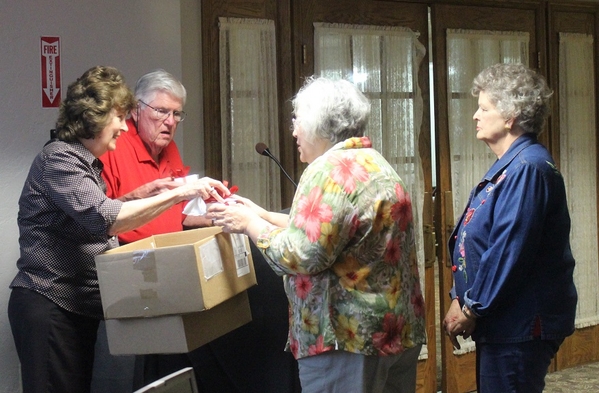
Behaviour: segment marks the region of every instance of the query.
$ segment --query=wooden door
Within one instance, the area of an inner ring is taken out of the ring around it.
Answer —
[[[222,153],[220,80],[219,47],[219,17],[259,19],[271,20],[275,22],[277,70],[276,80],[277,92],[279,99],[278,113],[280,134],[278,150],[280,154],[279,159],[283,167],[289,170],[295,166],[295,143],[289,130],[291,123],[291,108],[290,99],[293,93],[292,88],[290,38],[290,0],[255,0],[251,1],[229,0],[201,0],[202,50],[202,68],[204,111],[204,150],[206,173],[213,178],[223,178],[221,157]],[[295,190],[292,184],[281,174],[281,190],[269,190],[269,192],[281,192],[282,207],[290,206]]]
[[[447,248],[448,239],[455,222],[453,193],[458,190],[452,190],[452,165],[453,161],[450,144],[449,105],[452,95],[469,94],[469,91],[459,92],[448,92],[450,74],[447,60],[449,56],[446,43],[448,29],[464,29],[476,31],[515,31],[528,33],[529,41],[529,51],[528,58],[535,62],[529,65],[537,69],[537,59],[543,59],[545,54],[540,43],[543,30],[543,15],[539,4],[526,4],[473,1],[474,2],[462,2],[458,5],[446,4],[433,4],[431,8],[431,17],[433,42],[435,109],[437,160],[437,176],[435,206],[435,224],[439,243],[438,254],[440,277],[440,313],[438,317],[442,321],[451,301],[448,294],[453,284],[453,280]],[[475,353],[471,352],[455,356],[451,342],[447,336],[441,334],[442,374],[442,391],[449,393],[468,392],[476,390],[475,363]],[[475,184],[465,184],[468,193]],[[457,207],[456,215],[462,212],[463,207]],[[473,124],[472,138],[475,138]]]
[[[553,110],[550,122],[551,138],[550,142],[552,154],[560,168],[560,140],[560,90],[563,85],[564,81],[560,81],[559,63],[560,53],[560,34],[564,33],[591,36],[594,43],[588,51],[594,51],[591,55],[595,65],[587,68],[594,71],[595,81],[599,80],[597,65],[597,48],[599,44],[597,41],[599,25],[599,11],[595,5],[578,5],[550,4],[548,11],[549,18],[548,22],[549,76],[550,86],[554,87]],[[599,361],[599,325],[577,328],[574,334],[565,340],[556,356],[552,370],[559,370],[581,364]],[[581,266],[588,262],[585,258],[577,257],[580,253],[573,245],[573,253],[576,259],[577,269],[588,269],[588,266]],[[582,286],[579,286],[579,303],[583,297],[593,297],[593,295],[584,292]],[[598,263],[599,258],[590,254],[587,258],[592,263]],[[573,228],[578,225],[576,221],[578,216],[574,215],[572,224]],[[596,123],[597,108],[595,108],[595,127],[594,132],[597,136]],[[582,143],[588,143],[589,139],[584,138]],[[593,174],[597,178],[598,171],[596,169]],[[597,87],[595,87],[595,97],[597,97]],[[599,208],[594,210],[599,213]],[[593,291],[597,291],[596,285]],[[577,200],[577,204],[581,202]]]
[[[310,0],[292,2],[292,39],[294,71],[294,85],[296,90],[300,87],[304,78],[315,73],[314,56],[314,22],[356,25],[406,27],[420,33],[419,40],[424,47],[428,48],[428,7],[424,4],[401,3],[386,1],[364,0]],[[434,238],[432,208],[432,185],[429,96],[428,56],[425,56],[415,77],[419,83],[424,103],[424,111],[418,148],[424,173],[425,193],[423,204],[425,212],[423,217],[426,267],[424,280],[425,284],[426,315],[428,343],[426,360],[419,361],[417,385],[419,392],[437,392],[436,373],[435,318],[434,251]],[[394,132],[397,130],[383,130],[383,132]]]

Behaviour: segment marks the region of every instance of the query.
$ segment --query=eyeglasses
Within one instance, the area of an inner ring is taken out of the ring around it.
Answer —
[[[150,105],[141,100],[137,100],[153,110],[152,114],[152,118],[157,121],[164,121],[170,116],[171,112],[176,123],[181,122],[186,118],[186,112],[182,111],[172,111],[162,108],[157,108]]]

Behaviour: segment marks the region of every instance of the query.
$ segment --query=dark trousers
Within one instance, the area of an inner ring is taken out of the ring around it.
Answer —
[[[476,343],[476,359],[477,385],[479,393],[542,393],[545,385],[545,377],[552,359],[556,353],[563,340],[547,340],[535,339],[535,340],[517,343],[506,343],[498,344]]]
[[[275,274],[255,245],[250,243],[258,285],[248,289],[248,293],[252,315],[251,322],[186,354],[137,356],[136,361],[136,375],[142,372],[146,384],[184,367],[193,366],[199,390],[204,393],[296,393],[301,391],[298,373],[297,363],[290,352],[284,351],[288,333],[288,302],[284,291],[282,278]]]
[[[94,347],[99,320],[71,313],[61,308],[44,296],[25,288],[14,288],[11,293],[8,306],[8,315],[21,367],[23,389],[23,393],[57,392],[89,393],[94,356]]]

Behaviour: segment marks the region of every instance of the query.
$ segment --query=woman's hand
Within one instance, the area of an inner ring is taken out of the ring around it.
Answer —
[[[127,201],[141,199],[157,195],[163,192],[179,187],[182,184],[175,181],[170,177],[155,180],[145,184],[126,194],[118,198],[119,200],[123,201]]]
[[[116,235],[136,228],[147,223],[174,205],[183,201],[192,199],[199,197],[206,199],[213,197],[221,203],[225,201],[216,190],[221,190],[221,195],[228,197],[231,193],[224,184],[217,180],[207,177],[198,180],[183,184],[178,183],[178,187],[147,198],[132,200],[124,202],[115,221],[107,231],[110,236]]]
[[[249,199],[241,196],[239,195],[233,195],[230,197],[236,201],[234,202],[240,203],[249,208],[253,211],[259,216],[265,220],[268,213],[268,211],[267,210],[261,207]]]
[[[457,336],[461,335],[465,338],[470,337],[476,326],[476,320],[474,319],[467,318],[462,311],[458,300],[454,299],[450,305],[450,307],[443,321],[443,327],[455,348],[460,349],[461,347],[457,339]]]
[[[222,182],[208,177],[204,177],[195,181],[183,184],[180,184],[176,191],[179,191],[180,200],[188,200],[200,197],[205,200],[213,197],[217,202],[224,203],[224,199],[230,196],[231,194],[229,190]],[[225,198],[221,197],[222,194]]]
[[[232,205],[229,201],[229,204],[219,203],[210,204],[208,207],[206,216],[212,220],[213,225],[219,226],[223,227],[223,231],[229,233],[246,233],[249,225],[252,220],[260,220],[260,216],[251,208],[242,203],[233,203]]]
[[[224,184],[217,180],[207,177],[202,178],[192,182],[186,183],[177,182],[170,177],[158,179],[149,182],[118,198],[120,201],[128,201],[142,199],[154,196],[175,189],[179,189],[182,200],[188,200],[197,197],[202,197],[202,199],[207,199],[213,196],[221,203],[225,200],[215,191],[219,189],[226,198],[230,195],[230,191]]]

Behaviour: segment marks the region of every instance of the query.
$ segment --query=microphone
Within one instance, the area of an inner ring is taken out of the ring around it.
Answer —
[[[287,178],[291,181],[293,185],[297,188],[297,185],[283,167],[279,161],[270,151],[266,144],[260,142],[255,145],[255,148],[256,152],[260,154],[260,155],[267,156],[273,160],[278,166]]]

